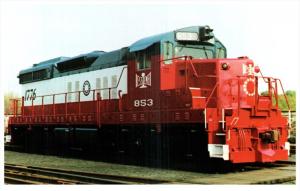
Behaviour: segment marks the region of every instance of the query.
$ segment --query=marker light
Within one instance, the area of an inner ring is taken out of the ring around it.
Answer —
[[[257,66],[255,66],[254,69],[255,73],[259,73],[260,72],[260,68]]]
[[[229,67],[230,66],[226,63],[222,63],[221,68],[222,66],[222,70],[227,70]]]

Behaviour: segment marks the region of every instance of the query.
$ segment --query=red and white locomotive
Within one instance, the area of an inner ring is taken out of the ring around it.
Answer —
[[[234,59],[226,59],[226,48],[214,35],[208,26],[193,26],[141,39],[130,46],[111,52],[97,51],[71,58],[61,57],[35,64],[30,68],[20,72],[19,77],[24,95],[21,99],[14,101],[14,116],[9,119],[9,127],[12,138],[12,144],[22,145],[29,151],[61,151],[66,152],[72,148],[78,148],[101,155],[126,156],[131,160],[142,159],[145,164],[155,161],[168,161],[190,157],[196,160],[204,158],[220,158],[236,163],[261,162],[270,162],[287,159],[289,154],[288,132],[289,124],[278,107],[278,91],[282,86],[279,79],[263,76],[254,62],[246,57]],[[268,93],[263,95],[259,94],[260,82],[268,86]]]

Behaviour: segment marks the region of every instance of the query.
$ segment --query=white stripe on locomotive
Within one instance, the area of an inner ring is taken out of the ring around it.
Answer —
[[[127,70],[126,65],[122,75],[123,66],[119,66],[117,67],[107,68],[100,70],[75,74],[66,76],[58,77],[47,80],[23,84],[22,85],[22,91],[24,97],[27,90],[35,89],[36,97],[33,102],[34,105],[42,105],[42,99],[43,98],[39,97],[44,95],[44,102],[45,105],[53,103],[53,96],[45,96],[46,95],[61,94],[55,96],[55,103],[65,103],[65,95],[64,93],[77,91],[81,91],[80,96],[80,101],[89,101],[93,100],[93,89],[110,88],[115,87],[120,80],[118,87],[115,89],[111,89],[111,99],[119,99],[118,93],[120,89],[122,94],[127,94]],[[78,93],[68,93],[67,102],[74,102],[78,101],[79,97]],[[89,81],[91,90],[88,95],[84,95],[83,90],[83,85],[85,81]],[[109,90],[101,90],[100,94],[102,99],[109,99]],[[31,106],[32,104],[31,96],[27,94],[24,104],[26,106]],[[119,79],[121,74],[122,74],[121,78]]]

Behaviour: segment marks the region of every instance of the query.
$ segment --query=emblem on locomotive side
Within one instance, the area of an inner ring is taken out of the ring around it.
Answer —
[[[146,87],[151,86],[151,72],[150,72],[146,75],[144,72],[140,74],[142,75],[140,76],[136,74],[136,87],[143,88],[148,88]]]
[[[243,74],[248,74],[246,75],[253,76],[254,74],[254,66],[251,64],[248,65],[244,64],[243,65]]]
[[[243,89],[245,93],[249,96],[254,96],[255,94],[255,79],[253,78],[250,78],[246,79],[243,85]]]
[[[91,88],[90,82],[87,80],[86,80],[83,85],[83,94],[86,96],[88,96],[90,92]]]
[[[247,74],[249,77],[244,81],[243,86],[243,91],[249,96],[254,96],[255,94],[255,80],[254,75],[255,69],[253,65],[252,64],[246,65],[248,64],[243,64],[243,74]]]
[[[25,97],[24,95],[25,101],[31,100],[35,100],[36,96],[36,89],[29,89],[25,91]]]

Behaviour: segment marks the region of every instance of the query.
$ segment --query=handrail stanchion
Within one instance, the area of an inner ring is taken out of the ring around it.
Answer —
[[[271,81],[270,77],[267,78],[268,84],[268,90],[270,99],[272,99],[272,88]]]
[[[31,98],[32,102],[32,106],[31,111],[32,112],[31,115],[34,116],[34,105],[33,100],[34,102],[33,98]]]
[[[291,129],[291,109],[286,95],[280,79],[275,79],[279,81],[282,91],[286,101],[286,105],[287,103],[289,113],[288,114],[288,121],[289,125],[288,123],[289,129]],[[289,134],[288,136],[290,136],[290,130],[289,132],[288,130]]]
[[[13,99],[13,103],[14,113],[14,117],[16,117],[16,109],[17,111],[16,106],[16,99]]]
[[[19,99],[16,99],[16,115],[18,115],[19,111],[18,113],[19,109]]]
[[[215,91],[215,90],[219,84],[218,82],[217,82],[214,87],[211,93],[207,99],[205,106],[206,109],[207,107],[209,102],[212,96]]]
[[[183,57],[185,58],[185,89],[187,89],[188,83],[188,82],[187,79],[188,81],[187,75],[188,77],[187,63],[187,56]]]
[[[222,109],[222,126],[223,132],[225,129],[225,112],[223,107]]]
[[[108,88],[109,92],[109,100],[111,100],[111,88]]]
[[[238,113],[238,117],[240,113],[240,78],[238,75],[238,99],[237,97],[238,103],[238,112],[237,110]]]
[[[97,99],[96,103],[97,101],[96,115],[96,122],[99,128],[100,128],[100,117],[101,113],[100,109],[101,105],[100,106],[101,103],[100,102],[101,100],[100,93],[97,93]]]
[[[288,107],[289,111],[291,110],[287,97],[284,90],[280,79],[275,79],[279,81],[282,91],[286,101],[286,103]]]
[[[97,93],[97,95],[96,99],[97,97],[96,102],[96,112],[95,116],[97,125],[98,125],[98,120],[99,122],[98,118],[99,110],[99,93]]]
[[[93,111],[95,111],[95,103],[97,104],[97,102],[95,102],[95,93],[96,91],[94,88],[93,93]],[[96,107],[97,110],[97,105]]]
[[[118,98],[119,102],[118,100],[119,111],[122,112],[122,93],[121,95],[122,90],[120,90],[119,89],[118,94],[119,100]]]
[[[193,58],[190,56],[189,57],[189,64],[190,64],[194,74],[197,78],[199,78],[199,74],[198,74],[192,61]]]
[[[205,125],[204,123],[205,127],[206,131],[207,129],[207,121],[206,117],[207,113],[206,114],[207,110],[207,107],[210,100],[217,87],[219,83],[217,82],[214,87],[212,91],[206,101],[204,112],[204,121]]]
[[[55,110],[55,94],[53,94],[53,115],[54,117],[56,113]]]
[[[207,113],[207,108],[205,108],[204,111],[204,126],[207,131],[207,121],[206,117]]]
[[[288,115],[288,138],[290,138],[290,134],[291,124],[291,112],[289,108]]]
[[[255,98],[254,103],[255,101],[254,110],[252,107],[252,112],[253,110],[256,114],[257,111],[259,100],[260,99],[258,91],[258,80],[259,80],[257,76],[255,76],[255,96],[254,100]],[[253,112],[252,114],[254,114]]]
[[[44,96],[42,96],[42,117],[44,117]]]
[[[81,114],[81,110],[80,97],[80,91],[78,91],[78,114],[80,115]]]
[[[95,101],[95,88],[93,91],[93,101]]]
[[[65,115],[67,121],[68,109],[67,96],[68,93],[65,93]]]
[[[274,91],[276,102],[276,109],[278,109],[278,90],[277,81],[275,78],[275,90],[274,88],[275,93]]]
[[[23,117],[25,113],[24,112],[24,96],[22,96],[22,105],[21,108],[22,106],[21,112],[22,110],[22,115]]]
[[[288,118],[289,124],[289,128],[291,128],[291,110],[289,110],[288,113]]]

